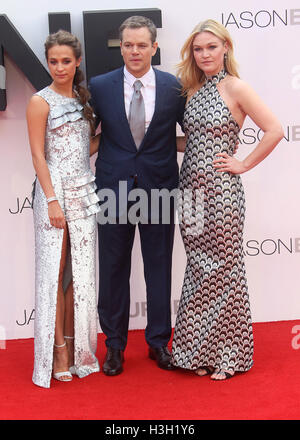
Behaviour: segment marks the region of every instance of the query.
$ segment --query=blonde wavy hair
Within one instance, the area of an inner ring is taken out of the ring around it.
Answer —
[[[210,32],[220,39],[225,43],[226,42],[228,46],[228,50],[226,60],[224,57],[224,69],[231,75],[239,78],[239,76],[237,68],[238,66],[233,53],[233,42],[229,33],[223,25],[211,19],[208,19],[198,24],[193,30],[191,34],[184,44],[181,50],[181,57],[182,61],[177,65],[177,76],[180,80],[183,88],[182,91],[184,95],[187,95],[189,91],[202,86],[205,81],[205,73],[198,67],[194,58],[193,49],[193,43],[196,36],[202,32]]]

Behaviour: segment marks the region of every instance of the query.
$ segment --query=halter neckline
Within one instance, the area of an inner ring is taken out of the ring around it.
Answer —
[[[210,83],[218,84],[221,80],[225,78],[227,74],[226,70],[223,68],[220,72],[216,74],[211,76],[207,76],[206,79],[207,82],[212,82]]]

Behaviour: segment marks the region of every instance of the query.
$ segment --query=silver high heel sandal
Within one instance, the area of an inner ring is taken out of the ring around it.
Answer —
[[[69,372],[70,370],[71,374],[76,374],[76,372],[75,365],[73,365],[69,367]],[[66,339],[74,340],[74,336],[64,336],[65,340]]]
[[[53,378],[59,381],[65,382],[69,382],[73,379],[72,375],[70,371],[58,372],[55,373],[53,370]],[[54,344],[54,347],[57,348],[61,348],[66,346],[66,341],[63,343],[65,344],[59,345]]]

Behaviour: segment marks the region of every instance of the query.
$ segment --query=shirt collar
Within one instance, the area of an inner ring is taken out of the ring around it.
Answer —
[[[153,69],[151,65],[150,68],[147,73],[142,76],[141,78],[137,78],[130,73],[127,69],[125,65],[124,67],[124,75],[125,79],[129,84],[132,88],[134,83],[137,79],[141,81],[144,87],[148,86],[149,85],[155,84],[155,74]]]

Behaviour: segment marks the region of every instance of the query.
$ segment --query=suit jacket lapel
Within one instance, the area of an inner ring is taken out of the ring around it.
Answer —
[[[114,81],[114,101],[113,101],[116,112],[117,118],[117,123],[119,123],[121,129],[127,132],[127,135],[130,139],[130,147],[131,145],[130,152],[133,148],[136,152],[136,147],[131,131],[126,113],[124,97],[124,71],[122,67],[116,74]]]
[[[154,68],[156,84],[155,99],[155,107],[152,119],[146,133],[141,145],[140,146],[139,151],[143,146],[144,144],[146,139],[150,136],[153,129],[155,129],[156,121],[160,112],[162,112],[164,108],[165,96],[166,89],[165,84],[165,80],[163,79],[160,71]]]

